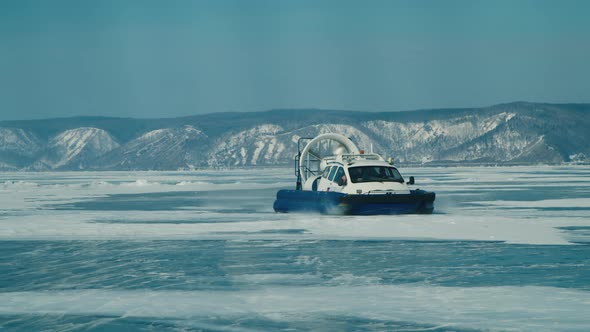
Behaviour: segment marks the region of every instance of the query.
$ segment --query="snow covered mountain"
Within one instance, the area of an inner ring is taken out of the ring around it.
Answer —
[[[306,126],[295,130],[286,130],[279,126],[271,124],[263,124],[258,126],[219,138],[209,153],[208,165],[213,166],[230,165],[234,166],[257,165],[277,165],[291,162],[297,151],[297,141],[302,137],[314,137],[320,134],[332,132],[342,133],[362,146],[371,146],[372,140],[364,133],[351,125],[333,124],[322,124]],[[381,147],[376,142],[377,149]]]
[[[190,125],[187,125],[180,128],[168,128],[153,130],[148,132],[105,155],[97,159],[95,163],[89,168],[96,169],[128,170],[141,169],[159,170],[180,169],[188,169],[201,166],[202,162],[202,156],[206,154],[207,140],[207,135]]]
[[[290,165],[297,150],[297,140],[301,137],[311,137],[328,132],[337,132],[348,136],[361,148],[390,156],[402,163],[462,164],[467,163],[511,163],[524,164],[535,163],[590,162],[590,104],[546,104],[517,102],[476,109],[455,109],[376,113],[321,110],[281,110],[247,113],[221,113],[170,119],[79,118],[0,122],[0,170],[71,170],[84,169],[107,170],[169,170],[214,167],[263,165]]]
[[[39,161],[52,169],[69,169],[73,170],[80,169],[87,169],[98,156],[101,156],[112,150],[117,148],[119,145],[107,131],[97,128],[84,127],[67,130],[57,135],[50,140],[48,145],[46,154]]]
[[[35,162],[35,156],[42,148],[42,142],[37,138],[35,134],[30,131],[18,128],[6,128],[0,127],[0,169],[9,170],[16,170],[24,168]]]

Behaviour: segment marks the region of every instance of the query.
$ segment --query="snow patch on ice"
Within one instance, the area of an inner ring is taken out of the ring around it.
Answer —
[[[471,204],[484,205],[503,207],[535,208],[590,208],[590,198],[572,198],[568,199],[555,199],[532,201],[506,201],[502,200],[492,201],[483,201],[471,202]]]

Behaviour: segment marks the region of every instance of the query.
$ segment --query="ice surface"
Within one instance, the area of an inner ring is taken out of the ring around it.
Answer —
[[[1,192],[0,239],[133,239],[266,239],[289,238],[342,239],[418,239],[504,241],[512,243],[551,244],[568,244],[568,237],[557,227],[590,225],[589,168],[529,167],[487,168],[421,168],[405,170],[405,174],[415,174],[420,185],[423,173],[426,180],[420,187],[438,192],[434,215],[378,216],[374,217],[344,216],[324,216],[312,214],[275,214],[271,209],[276,190],[290,186],[290,170],[276,169],[225,171],[168,172],[142,172],[4,173],[0,178]],[[158,207],[164,200],[164,194],[179,195],[169,198],[171,206]],[[584,208],[554,212],[542,208]],[[537,194],[540,185],[547,185],[545,197]],[[154,209],[134,208],[134,204],[152,205]],[[280,230],[304,229],[298,235]],[[513,187],[506,187],[506,178]]]
[[[415,175],[418,188],[436,191],[435,214],[390,216],[332,216],[313,214],[277,214],[271,209],[277,190],[294,186],[292,169],[257,168],[179,172],[110,172],[0,173],[0,247],[4,254],[0,259],[0,329],[33,330],[87,330],[97,326],[120,331],[154,324],[155,320],[165,320],[172,330],[439,330],[587,331],[590,325],[589,272],[590,215],[590,166],[533,167],[416,168],[400,170],[406,176]]]
[[[472,288],[375,285],[371,286],[309,287],[271,287],[260,290],[224,291],[149,291],[89,290],[0,293],[0,314],[109,315],[128,317],[148,317],[194,319],[210,316],[227,316],[234,317],[259,316],[273,320],[310,320],[323,316],[354,315],[359,318],[415,322],[421,322],[438,326],[462,328],[474,328],[501,331],[509,330],[528,331],[585,331],[590,325],[590,303],[587,292],[575,290],[547,287],[476,287]]]

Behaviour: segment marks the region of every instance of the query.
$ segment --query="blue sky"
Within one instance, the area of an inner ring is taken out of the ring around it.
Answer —
[[[225,111],[256,111],[280,108],[309,108],[378,111],[393,111],[432,108],[483,106],[510,101],[571,102],[590,102],[590,1],[282,1],[278,0],[208,1],[109,1],[69,0],[41,1],[5,0],[0,2],[0,120],[89,115],[135,117],[171,117]]]

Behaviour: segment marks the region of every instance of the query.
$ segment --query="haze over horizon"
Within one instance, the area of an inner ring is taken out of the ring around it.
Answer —
[[[145,118],[176,117],[217,112],[307,108],[370,111],[398,111],[422,109],[481,107],[516,101],[559,103],[590,103],[590,95],[587,85],[590,74],[590,23],[587,19],[590,1],[449,1],[373,1],[364,3],[352,1],[199,1],[124,1],[85,2],[64,0],[51,2],[35,1],[2,1],[0,8],[0,120],[18,120],[78,116],[107,116]]]
[[[179,115],[147,116],[106,115],[95,114],[71,115],[49,117],[45,117],[22,119],[8,119],[4,120],[0,119],[0,122],[16,122],[39,121],[63,119],[101,118],[145,120],[172,119],[178,119],[214,115],[242,113],[245,115],[250,114],[257,114],[275,112],[302,111],[314,111],[336,112],[341,115],[347,113],[370,113],[411,112],[449,111],[468,110],[483,110],[494,107],[508,105],[526,104],[535,105],[553,105],[557,106],[578,105],[590,105],[590,103],[553,103],[522,101],[514,101],[512,102],[500,103],[491,105],[464,107],[452,107],[428,108],[404,110],[390,110],[386,111],[376,110],[363,110],[331,109],[309,108],[302,107],[300,108],[280,108],[261,110],[256,110],[207,112]]]

